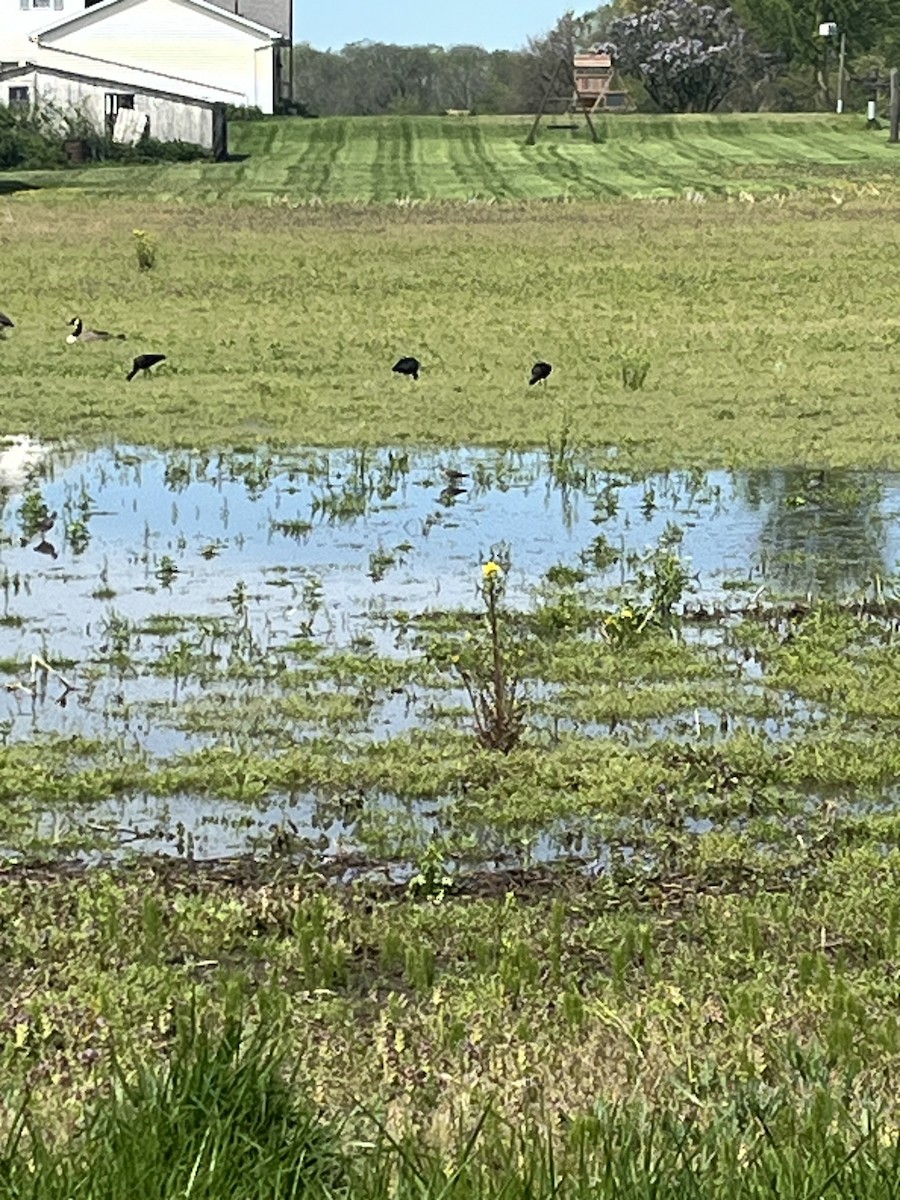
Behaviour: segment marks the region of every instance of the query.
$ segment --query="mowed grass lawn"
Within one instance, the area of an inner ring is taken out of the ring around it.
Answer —
[[[686,189],[764,194],[790,187],[814,187],[860,174],[881,183],[895,179],[900,151],[888,145],[886,130],[868,131],[862,115],[748,114],[651,117],[636,114],[597,119],[601,144],[592,144],[583,121],[575,131],[550,129],[553,118],[545,118],[536,146],[525,146],[531,118],[425,117],[278,119],[231,125],[230,150],[242,161],[83,170],[22,176],[24,181],[54,187],[86,187],[91,191],[193,200],[237,199],[341,202],[490,199],[511,200],[679,195]]]

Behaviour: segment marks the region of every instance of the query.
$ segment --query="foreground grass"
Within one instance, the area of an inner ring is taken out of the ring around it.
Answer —
[[[138,1194],[150,1200],[170,1200],[187,1195],[214,1200],[358,1197],[362,1200],[494,1198],[544,1200],[559,1197],[629,1200],[726,1197],[750,1200],[851,1195],[871,1200],[895,1196],[900,1159],[900,1139],[876,1122],[856,1127],[840,1105],[801,1110],[737,1091],[729,1111],[710,1124],[666,1114],[650,1115],[638,1105],[601,1106],[596,1114],[557,1128],[509,1125],[486,1110],[463,1123],[450,1143],[437,1147],[410,1135],[393,1136],[372,1112],[355,1113],[339,1127],[314,1115],[303,1093],[285,1082],[271,1027],[258,1027],[242,1041],[240,1024],[230,1020],[220,1035],[187,1021],[176,1036],[167,1066],[117,1070],[114,1090],[92,1104],[69,1142],[48,1142],[26,1108],[0,1163],[4,1197],[37,1200],[118,1200]],[[28,1139],[18,1141],[27,1122]]]
[[[545,445],[550,440],[617,448],[621,466],[727,465],[783,463],[897,465],[900,413],[893,403],[900,286],[894,267],[900,233],[894,201],[858,195],[837,206],[829,196],[774,205],[679,204],[322,212],[128,203],[47,205],[37,193],[6,200],[3,305],[19,324],[2,345],[5,430],[51,437],[183,445],[466,443]],[[76,311],[92,326],[127,332],[128,342],[68,347],[65,323]],[[150,350],[169,355],[155,379],[124,383],[131,354]],[[159,239],[158,265],[139,273],[130,231],[139,225]],[[394,360],[405,353],[417,353],[425,367],[419,384],[390,374]],[[623,389],[622,360],[650,364],[642,391]],[[536,357],[555,365],[548,385],[530,389],[525,382]]]
[[[469,118],[422,117],[283,119],[233,125],[229,148],[243,161],[24,174],[19,178],[30,186],[86,190],[96,195],[121,195],[201,201],[267,201],[281,197],[292,202],[383,202],[397,200],[518,200],[681,195],[684,190],[766,194],[792,188],[818,188],[852,178],[880,181],[896,179],[898,151],[887,144],[887,130],[868,131],[863,115],[745,114],[660,117],[637,114],[596,119],[602,143],[592,144],[583,124],[574,132],[551,129],[546,120],[537,145],[525,146],[531,118]]]
[[[890,963],[897,955],[898,854],[821,847],[813,874],[722,885],[701,895],[688,880],[589,882],[557,875],[552,896],[540,878],[434,903],[362,887],[340,894],[307,876],[262,869],[203,872],[143,867],[115,875],[8,874],[3,881],[4,1123],[9,1132],[1,1162],[4,1195],[18,1197],[233,1196],[611,1196],[896,1196],[898,1038]],[[234,1013],[253,1033],[240,1054]],[[17,1148],[16,1131],[23,1116],[29,1136]]]
[[[600,1105],[596,1113],[555,1127],[507,1124],[486,1109],[460,1124],[445,1144],[436,1145],[404,1132],[393,1136],[370,1107],[352,1111],[339,1124],[315,1114],[297,1079],[289,1084],[275,1026],[267,1022],[248,1032],[232,1017],[219,1033],[195,1019],[180,1019],[166,1065],[117,1063],[112,1090],[92,1101],[68,1139],[49,1139],[26,1102],[0,1156],[0,1177],[5,1198],[109,1200],[139,1195],[151,1200],[173,1200],[177,1197],[289,1200],[294,1197],[425,1198],[489,1198],[614,1197],[620,1200],[675,1197],[800,1198],[850,1194],[868,1198],[893,1196],[900,1162],[900,1140],[875,1120],[857,1127],[840,1103],[801,1109],[737,1090],[728,1111],[710,1123],[648,1112],[639,1105]]]

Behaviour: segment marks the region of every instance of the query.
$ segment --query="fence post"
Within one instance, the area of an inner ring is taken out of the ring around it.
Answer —
[[[892,68],[890,72],[890,133],[889,142],[894,143],[900,142],[900,73],[897,68]]]

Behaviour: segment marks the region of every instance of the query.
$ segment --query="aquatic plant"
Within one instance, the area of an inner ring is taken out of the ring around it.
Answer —
[[[469,702],[478,743],[485,748],[508,754],[517,746],[525,730],[525,713],[519,667],[524,650],[512,634],[512,623],[503,603],[510,560],[508,550],[495,546],[490,558],[482,564],[478,591],[484,607],[483,618],[478,629],[468,640],[432,643],[429,649],[429,660],[452,671],[461,680]]]

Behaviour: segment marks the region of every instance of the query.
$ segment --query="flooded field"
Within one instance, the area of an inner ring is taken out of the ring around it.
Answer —
[[[631,751],[664,743],[715,746],[737,735],[773,744],[829,723],[828,696],[774,677],[771,653],[736,634],[749,608],[889,595],[900,549],[900,476],[798,471],[671,473],[636,479],[617,473],[613,456],[590,460],[559,447],[526,455],[470,449],[436,454],[397,449],[204,456],[120,447],[95,453],[16,442],[0,458],[1,517],[0,733],[10,753],[79,774],[50,796],[44,782],[23,796],[10,844],[115,847],[204,855],[272,845],[327,855],[403,857],[408,833],[420,848],[448,818],[468,831],[473,856],[515,854],[484,813],[465,812],[443,782],[371,766],[424,740],[455,754],[472,718],[461,679],[437,668],[427,637],[460,635],[480,609],[481,563],[508,554],[506,604],[533,621],[524,678],[533,742],[557,750],[571,737]],[[634,663],[635,646],[615,645],[615,620],[662,564],[679,575],[670,615],[678,624],[652,641],[652,662]],[[527,853],[543,858],[570,852],[595,857],[608,842],[609,824],[595,830],[588,810],[575,823],[564,807],[541,823],[528,816]],[[686,812],[684,828],[694,835],[711,827],[708,814]],[[220,770],[224,754],[245,772],[239,779]],[[304,769],[284,767],[289,755],[306,755]],[[349,764],[369,763],[358,779]]]

